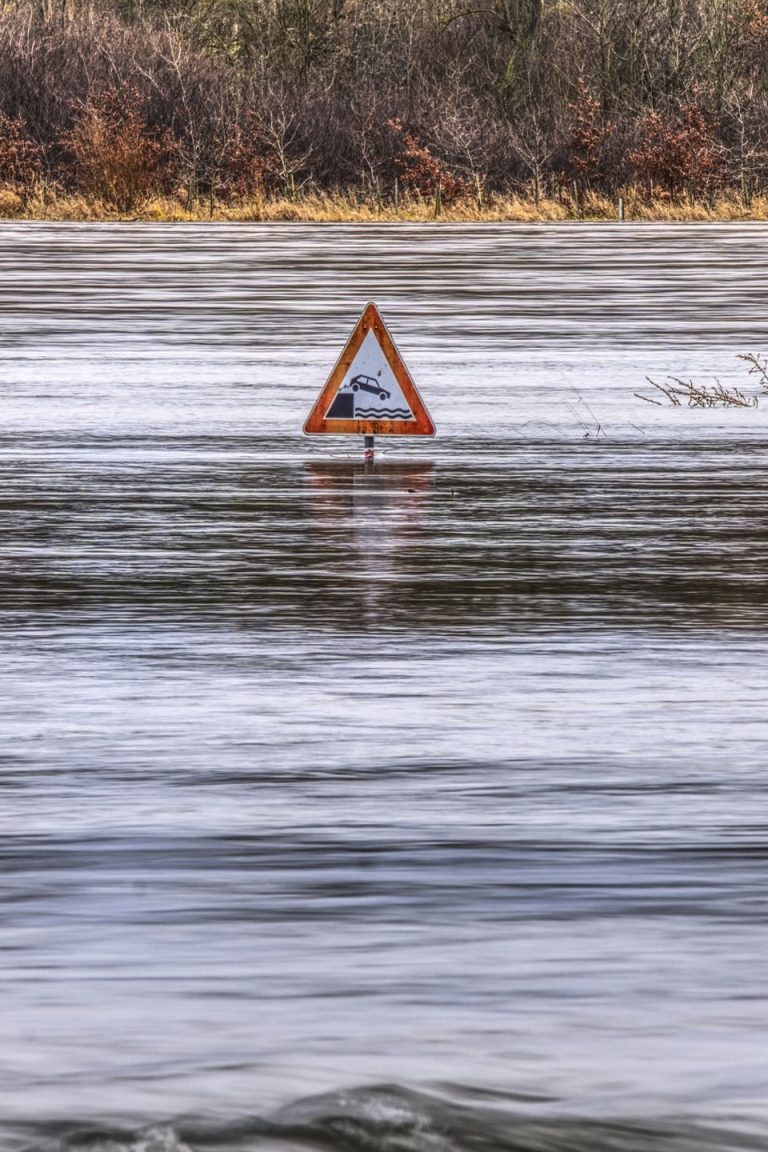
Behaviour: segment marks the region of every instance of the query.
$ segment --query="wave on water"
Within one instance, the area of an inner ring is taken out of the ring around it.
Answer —
[[[187,1118],[176,1123],[132,1128],[106,1125],[48,1124],[26,1129],[26,1138],[13,1143],[25,1152],[245,1152],[246,1148],[267,1152],[286,1152],[290,1149],[349,1152],[733,1152],[768,1148],[765,1139],[748,1132],[679,1120],[598,1120],[530,1112],[530,1101],[459,1090],[457,1100],[410,1091],[398,1086],[383,1086],[325,1094],[301,1100],[268,1117],[248,1116],[232,1122],[209,1122]],[[462,1096],[489,1096],[493,1104],[460,1101]]]

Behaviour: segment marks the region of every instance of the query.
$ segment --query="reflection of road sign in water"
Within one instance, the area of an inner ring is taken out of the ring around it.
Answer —
[[[313,408],[304,428],[305,433],[396,434],[434,435],[435,428],[412,379],[375,305],[370,303],[365,310]]]

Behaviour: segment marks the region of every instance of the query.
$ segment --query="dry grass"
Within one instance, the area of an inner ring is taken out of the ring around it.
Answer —
[[[141,220],[158,222],[219,220],[228,221],[364,222],[430,222],[436,219],[446,222],[487,222],[616,221],[617,201],[591,194],[578,202],[571,198],[536,200],[520,196],[492,197],[480,207],[473,198],[442,206],[438,218],[432,200],[403,199],[397,210],[392,202],[381,202],[349,194],[313,194],[287,198],[258,198],[229,205],[201,200],[188,207],[184,197],[151,198],[132,213],[121,213],[104,201],[82,195],[64,194],[42,186],[25,195],[12,187],[0,187],[0,218],[36,220],[83,221]],[[768,196],[755,197],[747,208],[738,197],[725,195],[709,203],[665,199],[641,200],[630,195],[624,198],[626,221],[768,221]]]

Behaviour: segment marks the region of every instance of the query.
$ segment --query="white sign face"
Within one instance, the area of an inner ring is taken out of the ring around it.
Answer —
[[[342,419],[381,420],[415,420],[414,414],[372,329],[368,330],[325,415],[325,419],[332,420]]]

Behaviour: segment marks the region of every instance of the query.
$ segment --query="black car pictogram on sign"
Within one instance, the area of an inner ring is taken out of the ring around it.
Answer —
[[[368,376],[360,374],[354,377],[350,382],[350,386],[353,392],[357,392],[361,390],[377,395],[382,400],[390,398],[391,394],[388,390],[384,389],[377,380]]]

